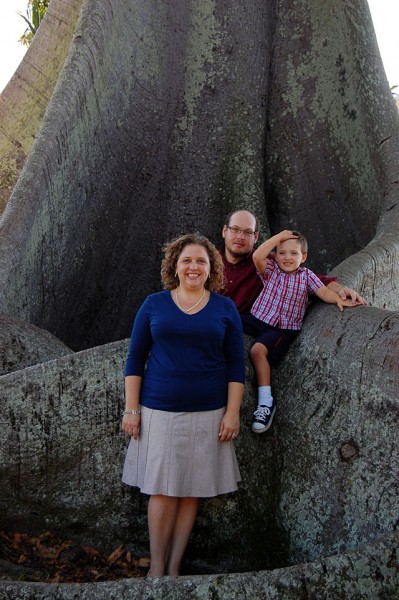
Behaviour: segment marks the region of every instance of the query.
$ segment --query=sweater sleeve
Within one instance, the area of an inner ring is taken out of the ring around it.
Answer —
[[[150,326],[150,302],[148,297],[137,313],[135,318],[131,336],[126,365],[125,370],[125,376],[135,375],[140,376],[144,375],[145,366],[152,346],[152,338]]]
[[[319,274],[317,274],[317,276],[325,286],[328,286],[328,284],[336,281],[337,279],[336,277]]]
[[[224,351],[227,370],[227,378],[228,382],[234,382],[245,383],[245,359],[244,340],[241,320],[237,309],[233,302],[228,298],[229,307],[228,305],[228,323],[224,343]]]

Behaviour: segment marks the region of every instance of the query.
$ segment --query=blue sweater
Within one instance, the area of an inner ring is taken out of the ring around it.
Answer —
[[[142,405],[151,408],[176,412],[213,410],[225,406],[227,402],[227,382],[245,382],[245,365],[243,335],[240,316],[232,300],[212,292],[206,306],[200,312],[190,315],[182,312],[174,303],[169,290],[149,295],[137,313],[134,323],[125,372],[125,376],[134,375],[143,377],[140,399]]]

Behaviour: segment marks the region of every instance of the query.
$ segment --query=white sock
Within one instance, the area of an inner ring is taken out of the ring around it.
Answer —
[[[261,406],[266,406],[271,407],[273,404],[273,398],[271,392],[271,386],[262,386],[258,387],[258,408]]]

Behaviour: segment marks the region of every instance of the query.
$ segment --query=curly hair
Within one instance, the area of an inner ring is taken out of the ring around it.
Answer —
[[[178,285],[179,281],[176,277],[176,267],[178,259],[185,247],[193,244],[202,246],[206,250],[210,263],[210,274],[205,283],[205,288],[211,291],[217,292],[224,286],[223,261],[218,251],[212,242],[205,237],[199,234],[194,233],[180,236],[165,245],[163,249],[165,255],[161,265],[161,276],[164,288],[170,290],[175,289]]]

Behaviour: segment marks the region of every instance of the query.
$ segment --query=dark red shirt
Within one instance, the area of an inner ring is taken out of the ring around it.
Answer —
[[[259,295],[263,288],[263,284],[257,272],[252,256],[254,251],[252,251],[244,258],[237,263],[229,263],[226,258],[223,247],[220,251],[224,266],[225,286],[219,293],[232,299],[236,305],[239,313],[249,313],[255,300]],[[329,283],[336,281],[336,277],[330,277],[323,275],[317,275],[326,287]],[[270,254],[267,258],[274,259],[274,255]]]

